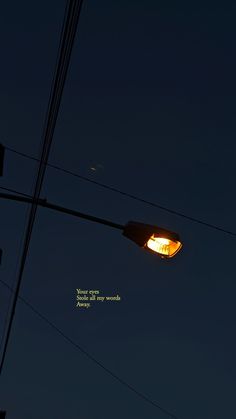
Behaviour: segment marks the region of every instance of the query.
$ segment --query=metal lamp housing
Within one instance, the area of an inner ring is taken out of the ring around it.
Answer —
[[[182,244],[178,235],[178,234],[165,229],[154,226],[132,221],[129,221],[125,226],[123,231],[123,235],[128,238],[134,242],[139,246],[152,253],[158,255],[162,258],[170,258],[176,255],[182,247]]]

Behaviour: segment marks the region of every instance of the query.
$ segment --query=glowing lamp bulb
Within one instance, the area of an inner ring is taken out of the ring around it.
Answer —
[[[178,241],[176,241],[162,237],[158,237],[157,235],[153,234],[149,239],[146,244],[146,248],[147,247],[154,252],[158,253],[159,254],[163,256],[161,257],[171,257],[175,255],[180,249],[183,245]]]
[[[150,252],[155,254],[163,258],[170,258],[176,255],[182,247],[182,243],[178,234],[168,230],[160,227],[133,221],[130,221],[124,226],[123,235],[134,242],[139,246]]]

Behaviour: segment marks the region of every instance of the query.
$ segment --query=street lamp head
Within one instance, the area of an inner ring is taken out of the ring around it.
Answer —
[[[123,235],[133,241],[141,247],[152,253],[158,254],[162,258],[170,258],[174,256],[178,253],[182,246],[179,236],[175,233],[165,229],[154,226],[136,222],[130,221],[125,226],[123,231]]]

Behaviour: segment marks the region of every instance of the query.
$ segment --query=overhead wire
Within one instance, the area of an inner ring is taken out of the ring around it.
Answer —
[[[236,232],[220,227],[214,224],[210,223],[204,221],[175,210],[137,196],[135,195],[119,189],[113,186],[96,181],[80,174],[61,167],[53,164],[47,163],[47,166],[75,177],[108,190],[124,196],[126,197],[142,203],[146,205],[154,207],[179,217],[183,218],[187,220],[207,227],[215,230],[220,231],[226,234],[236,237]],[[16,150],[13,148],[5,146],[5,149],[16,154],[31,160],[38,161],[38,159],[34,157]]]
[[[11,307],[13,303],[14,299],[14,294],[12,294],[11,297],[7,303],[7,306],[5,314],[3,320],[2,324],[3,324],[0,343],[0,355],[1,357],[2,349],[3,347],[6,334],[9,317],[10,317]],[[19,249],[16,253],[17,255],[17,259],[15,263],[14,273],[12,274],[13,280],[13,284],[14,282],[14,278],[17,282],[17,276],[18,268],[20,263],[22,251],[24,244],[24,236],[23,234],[19,241]],[[26,213],[25,211],[24,220],[24,225],[23,230],[25,233],[27,227],[28,219],[30,212],[30,207],[28,207]],[[32,199],[32,195],[27,194],[11,189],[10,191],[12,192],[28,198],[31,197]],[[9,191],[9,188],[6,188],[2,186],[1,185],[1,189],[8,191]],[[33,181],[32,184],[33,186]]]
[[[14,189],[0,186],[0,189],[10,192],[15,193],[19,195],[24,196],[28,198],[31,198],[32,200],[32,196],[29,194],[25,194],[27,193],[20,192]]]
[[[15,311],[17,301],[17,297],[19,292],[24,270],[27,257],[37,210],[38,205],[37,202],[39,198],[42,187],[43,181],[48,160],[52,141],[61,101],[63,91],[68,70],[77,27],[82,4],[82,0],[69,0],[66,9],[61,34],[60,42],[58,52],[58,60],[56,66],[55,74],[52,85],[45,122],[45,126],[43,136],[43,144],[41,156],[39,162],[39,166],[33,194],[33,201],[31,205],[29,218],[26,230],[23,249],[18,277],[13,301],[4,345],[2,355],[0,366],[0,375],[1,375],[4,363]]]
[[[121,384],[130,390],[145,401],[161,411],[163,413],[167,415],[173,419],[181,419],[168,410],[162,407],[161,405],[145,395],[130,384],[124,380],[118,375],[105,366],[102,362],[98,360],[86,350],[72,339],[57,326],[50,320],[44,315],[35,308],[32,304],[19,294],[18,297],[25,305],[29,307],[31,311],[32,311],[52,328],[60,335],[69,343],[83,354],[94,363],[96,364],[113,378]],[[1,284],[7,288],[10,292],[15,293],[15,292],[4,280],[0,279]]]

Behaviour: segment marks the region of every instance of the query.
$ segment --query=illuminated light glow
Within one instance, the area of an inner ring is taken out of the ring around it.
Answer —
[[[178,234],[172,231],[153,225],[146,224],[133,221],[130,221],[124,226],[123,235],[134,242],[139,246],[150,252],[155,254],[162,258],[171,258],[177,254],[183,246],[183,245]]]
[[[180,249],[183,245],[178,241],[176,241],[162,237],[158,237],[158,236],[153,234],[147,242],[146,245],[149,249],[161,255],[163,255],[163,257],[171,257],[175,255]]]

